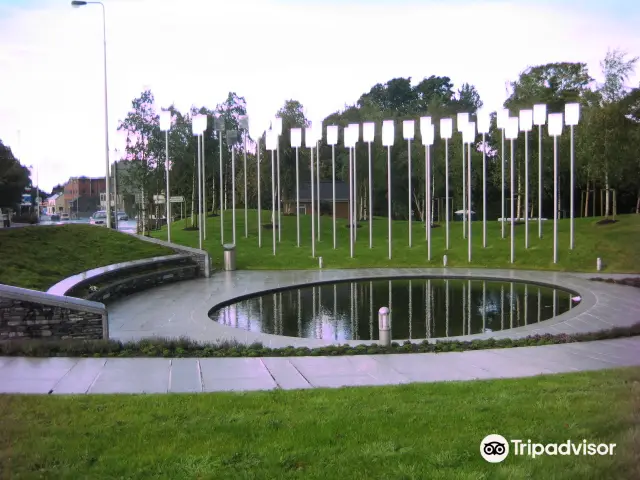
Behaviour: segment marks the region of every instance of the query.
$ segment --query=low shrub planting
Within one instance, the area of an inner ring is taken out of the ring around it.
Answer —
[[[186,338],[171,339],[157,338],[126,342],[111,340],[44,340],[36,339],[8,341],[0,342],[0,356],[55,357],[276,357],[299,356],[330,356],[418,353],[432,353],[547,345],[582,342],[635,336],[640,335],[640,322],[628,327],[616,327],[591,333],[569,334],[553,334],[533,335],[517,339],[503,338],[493,338],[481,340],[461,341],[444,339],[432,341],[393,343],[388,348],[376,343],[356,345],[331,345],[313,348],[288,346],[281,348],[269,348],[258,342],[250,344],[228,341],[213,343],[202,343]]]
[[[598,277],[590,279],[593,281],[596,281],[615,284],[628,286],[632,286],[640,289],[640,277],[617,278],[604,278]]]

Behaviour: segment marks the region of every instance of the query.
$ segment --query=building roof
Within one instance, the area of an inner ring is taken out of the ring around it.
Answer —
[[[349,202],[349,186],[345,182],[336,180],[335,184],[336,192],[336,202]],[[330,179],[329,181],[320,181],[320,201],[333,201],[333,183]],[[299,196],[301,202],[311,202],[311,197],[310,182],[301,183]],[[314,196],[317,194],[314,191]]]
[[[46,201],[54,201],[61,196],[61,193],[56,193],[47,198]]]

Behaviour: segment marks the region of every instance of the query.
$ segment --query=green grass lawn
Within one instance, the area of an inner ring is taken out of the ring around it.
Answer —
[[[216,394],[73,396],[0,396],[0,478],[104,479],[109,478],[146,479],[154,478],[189,479],[288,478],[323,479],[508,479],[541,478],[593,480],[640,478],[640,465],[636,459],[640,448],[640,367],[602,371],[508,380],[440,383],[384,387]],[[498,433],[509,439],[529,439],[535,443],[589,442],[617,444],[614,456],[542,456],[535,459],[510,454],[501,464],[488,464],[479,454],[480,441],[489,433]]]
[[[0,230],[0,283],[38,290],[44,290],[66,277],[97,267],[121,262],[174,253],[171,249],[139,240],[129,235],[104,228],[87,225],[66,225],[64,226],[35,226]]]
[[[408,221],[394,221],[392,229],[392,260],[388,259],[387,218],[375,218],[373,225],[373,248],[369,250],[369,223],[363,221],[357,232],[354,258],[350,258],[349,231],[346,220],[337,220],[337,249],[333,250],[332,216],[321,216],[321,240],[316,245],[316,256],[323,256],[324,268],[382,267],[441,267],[444,253],[448,254],[448,265],[454,267],[475,267],[573,271],[596,271],[596,258],[601,257],[605,265],[604,272],[640,272],[640,257],[635,239],[640,238],[640,215],[620,215],[616,224],[597,225],[598,218],[580,218],[575,220],[575,250],[569,250],[569,220],[560,220],[558,227],[558,264],[553,264],[553,221],[544,222],[543,238],[539,240],[537,223],[529,222],[530,249],[524,249],[524,225],[515,226],[516,263],[510,264],[510,224],[505,225],[505,238],[501,239],[501,227],[497,221],[487,222],[487,248],[482,248],[482,221],[475,221],[472,225],[473,258],[470,264],[467,257],[468,241],[462,237],[462,222],[450,222],[450,251],[445,251],[445,225],[432,229],[432,260],[428,263],[424,224],[419,222],[412,223],[413,247],[408,248]],[[311,257],[311,215],[301,216],[301,247],[296,246],[296,216],[282,216],[282,240],[273,256],[272,231],[263,229],[262,248],[258,248],[258,224],[257,211],[249,210],[249,237],[245,238],[244,210],[236,210],[237,269],[305,269],[318,267],[318,260]],[[203,245],[211,254],[215,265],[221,266],[220,217],[207,218],[207,238]],[[185,221],[173,223],[172,241],[198,248],[198,231],[184,231]],[[224,211],[225,243],[232,242],[232,211]],[[262,212],[262,224],[271,224],[270,212]],[[166,229],[152,233],[158,238],[166,239]]]

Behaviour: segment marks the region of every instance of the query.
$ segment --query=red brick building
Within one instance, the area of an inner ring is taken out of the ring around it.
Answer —
[[[64,198],[64,212],[71,214],[76,213],[94,213],[92,212],[84,212],[85,208],[82,208],[82,205],[95,204],[99,205],[100,193],[106,192],[106,183],[104,177],[93,178],[85,177],[71,177],[64,186],[63,196]]]

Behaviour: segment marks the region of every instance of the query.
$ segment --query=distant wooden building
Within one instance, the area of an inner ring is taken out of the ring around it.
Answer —
[[[336,217],[348,219],[349,215],[349,209],[348,205],[349,199],[349,188],[348,184],[342,181],[335,181],[336,201]],[[329,180],[327,181],[320,181],[320,215],[332,215],[333,199],[333,182]],[[312,206],[310,182],[300,184],[299,202],[301,214],[310,214],[315,211]],[[294,198],[286,202],[283,207],[285,211],[290,211],[295,213],[296,207],[295,191]],[[318,204],[317,191],[314,194],[315,203]]]

